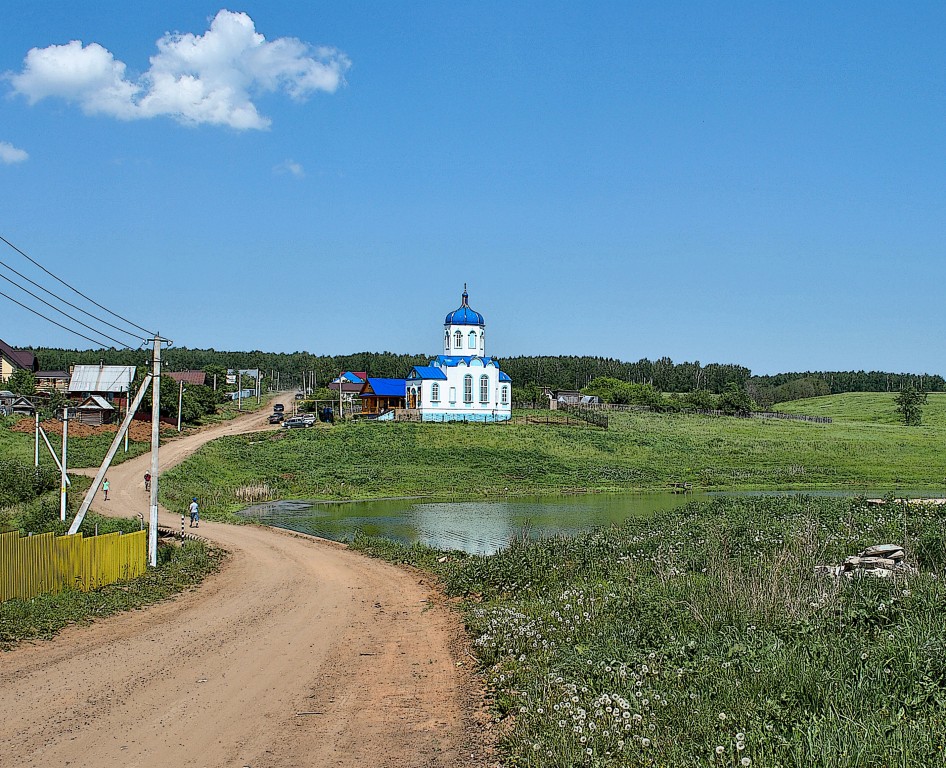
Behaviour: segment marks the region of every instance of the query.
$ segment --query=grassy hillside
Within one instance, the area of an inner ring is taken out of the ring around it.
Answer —
[[[367,499],[402,495],[463,499],[508,494],[665,489],[673,482],[687,481],[702,489],[896,488],[942,490],[946,471],[946,455],[942,452],[946,427],[926,426],[915,428],[859,421],[822,424],[643,413],[613,414],[610,431],[559,426],[368,423],[225,438],[208,445],[162,479],[162,499],[176,509],[193,495],[202,498],[202,508],[211,513],[233,510],[254,499],[279,498]]]
[[[791,413],[829,417],[837,421],[897,425],[902,423],[896,408],[896,393],[846,393],[786,402],[775,405],[773,409]],[[927,405],[923,407],[923,425],[946,430],[946,393],[929,393]]]

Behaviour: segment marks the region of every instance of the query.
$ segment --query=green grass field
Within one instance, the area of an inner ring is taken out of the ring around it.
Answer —
[[[899,425],[903,423],[896,411],[896,393],[846,393],[776,404],[772,409],[790,413],[829,417],[838,422],[864,422],[872,424]],[[923,407],[923,427],[928,427],[946,430],[946,393],[929,393],[927,405]]]
[[[663,490],[675,482],[692,482],[697,489],[891,489],[944,491],[946,422],[910,428],[863,419],[828,424],[649,413],[612,413],[610,430],[525,424],[497,425],[361,423],[225,438],[208,445],[162,479],[162,499],[175,508],[194,495],[209,514],[234,511],[250,501],[277,498],[363,499],[397,496],[460,498],[523,494]]]

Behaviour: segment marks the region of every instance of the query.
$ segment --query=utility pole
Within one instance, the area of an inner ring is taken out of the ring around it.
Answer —
[[[242,412],[242,372],[238,370],[238,410]]]
[[[177,430],[180,433],[182,430],[182,400],[184,385],[183,378],[180,382],[179,392]]]
[[[35,416],[35,435],[34,458],[34,466],[39,467],[39,447],[40,423],[39,410],[37,409],[34,414]]]
[[[67,452],[68,432],[69,408],[68,403],[64,406],[63,413],[64,417],[63,424],[62,444],[61,473],[60,516],[60,520],[65,522],[66,516],[67,492]]]
[[[256,370],[256,393],[257,405],[259,405],[261,400],[261,371],[258,367]]]
[[[125,416],[127,417],[129,411],[130,403],[130,392],[131,382],[130,380],[128,386],[126,390],[125,401]],[[126,430],[124,438],[124,452],[128,453],[129,433],[130,430]]]
[[[342,394],[342,374],[340,374],[338,378],[339,400],[339,421],[341,421],[343,417]]]
[[[151,475],[149,535],[148,539],[149,553],[149,564],[153,567],[157,566],[158,493],[159,481],[160,400],[161,378],[161,337],[156,335],[153,340],[153,371],[151,455]]]

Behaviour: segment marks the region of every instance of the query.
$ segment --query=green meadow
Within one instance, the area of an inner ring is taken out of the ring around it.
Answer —
[[[946,519],[940,506],[868,505],[861,500],[795,497],[722,498],[574,536],[517,542],[490,556],[449,553],[377,539],[356,538],[352,546],[392,562],[413,564],[437,573],[449,595],[461,599],[473,648],[485,674],[503,765],[520,768],[622,768],[626,766],[883,768],[946,765]],[[837,578],[816,572],[817,565],[835,564],[875,543],[902,544],[911,570],[891,578]]]
[[[846,404],[848,396],[837,396],[834,412],[848,414],[831,424],[679,414],[612,413],[609,430],[550,424],[473,425],[469,424],[353,423],[223,438],[208,445],[162,478],[162,499],[174,508],[197,495],[210,515],[229,513],[251,502],[280,498],[365,499],[399,496],[474,498],[506,495],[663,490],[683,481],[703,490],[748,489],[945,490],[946,395],[931,400],[925,425],[915,428],[884,422],[885,394],[875,403]],[[797,412],[828,407],[800,400],[790,404]]]
[[[789,413],[831,417],[837,422],[900,426],[901,421],[896,411],[895,392],[886,393],[858,392],[812,398],[777,404],[773,409]],[[946,393],[929,393],[927,403],[923,408],[923,415],[921,429],[946,430]]]

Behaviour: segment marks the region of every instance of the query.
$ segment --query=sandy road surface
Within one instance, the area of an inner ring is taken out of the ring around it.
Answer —
[[[199,533],[233,552],[226,566],[198,589],[142,611],[121,614],[86,627],[72,627],[52,641],[26,645],[0,656],[0,766],[87,766],[97,768],[148,766],[402,766],[411,768],[479,764],[479,748],[469,748],[470,710],[453,655],[459,628],[454,614],[437,604],[422,578],[354,553],[339,545],[265,528],[202,523]],[[141,479],[150,462],[147,454],[108,471],[114,498],[106,504],[111,513],[133,514],[148,509]],[[162,467],[177,463],[210,438],[267,426],[263,413],[227,423],[161,447]],[[180,516],[161,511],[161,524],[180,525]]]

